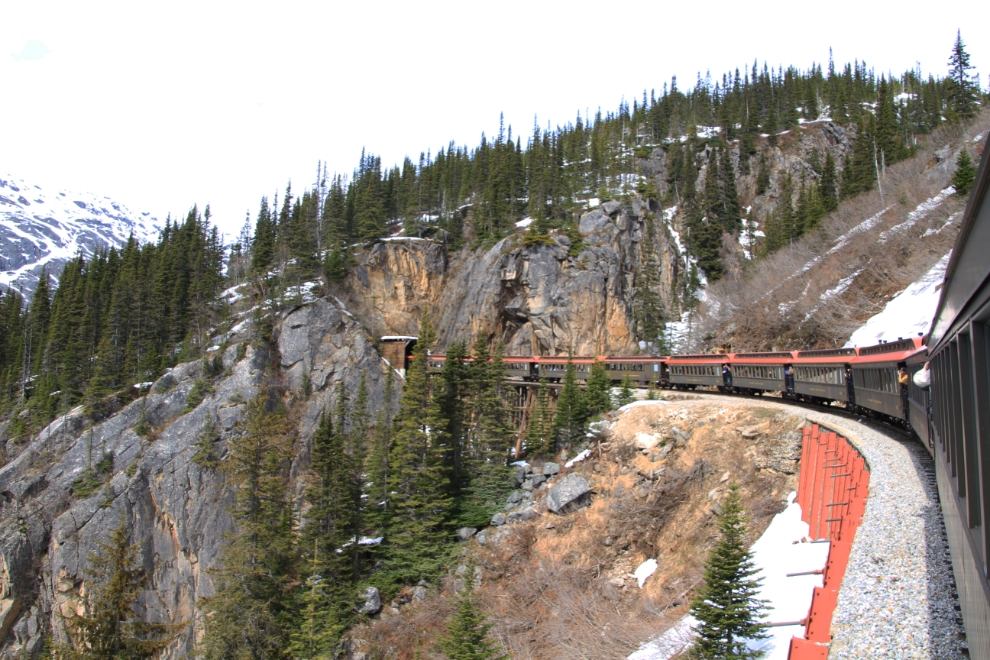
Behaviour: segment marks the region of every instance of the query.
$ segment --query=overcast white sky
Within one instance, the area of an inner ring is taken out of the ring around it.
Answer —
[[[447,2],[221,2],[179,0],[165,3],[87,1],[5,0],[0,21],[0,131],[0,170],[45,187],[99,193],[163,218],[209,202],[221,229],[235,235],[249,210],[254,218],[261,196],[283,190],[290,177],[297,190],[314,182],[319,159],[344,174],[356,167],[362,147],[381,156],[386,166],[454,141],[475,147],[482,132],[496,134],[500,111],[516,133],[530,133],[535,113],[543,127],[573,121],[578,111],[614,110],[624,95],[628,100],[677,76],[683,90],[707,70],[720,79],[722,73],[754,62],[808,68],[813,61],[825,63],[831,45],[837,65],[858,57],[878,71],[899,73],[919,62],[924,72],[943,74],[958,27],[985,89],[990,71],[990,46],[984,38],[990,3],[980,0],[953,3],[951,12],[920,3],[843,2],[678,3],[677,9],[660,2],[574,3],[509,0],[497,3]]]

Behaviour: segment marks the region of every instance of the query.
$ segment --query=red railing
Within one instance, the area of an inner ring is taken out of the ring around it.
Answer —
[[[833,432],[822,432],[817,425],[804,429],[801,466],[797,501],[802,509],[802,520],[809,524],[812,539],[826,539],[830,541],[829,555],[823,576],[823,586],[815,588],[803,638],[791,638],[788,660],[807,660],[827,658],[829,648],[824,645],[831,641],[830,626],[840,587],[849,559],[853,538],[864,516],[869,483],[869,474],[864,460],[846,439]]]

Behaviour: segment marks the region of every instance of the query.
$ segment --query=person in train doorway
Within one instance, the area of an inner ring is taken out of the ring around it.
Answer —
[[[847,398],[848,406],[851,407],[855,405],[855,392],[853,378],[853,373],[850,365],[846,364],[844,372],[844,378],[847,391]]]
[[[731,366],[727,363],[723,363],[722,370],[723,382],[726,387],[732,387],[732,373]]]
[[[909,413],[909,389],[910,377],[906,369],[906,364],[900,363],[897,376],[904,415],[904,419],[908,419]]]

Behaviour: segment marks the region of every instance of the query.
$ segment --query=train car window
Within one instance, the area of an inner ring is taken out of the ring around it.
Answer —
[[[967,481],[971,486],[967,500],[969,524],[970,529],[982,526],[982,508],[978,489],[979,469],[979,460],[976,423],[976,402],[974,398],[973,375],[974,369],[971,336],[960,333],[958,343],[960,358],[960,402],[965,456],[964,458]],[[983,548],[979,548],[981,555]]]

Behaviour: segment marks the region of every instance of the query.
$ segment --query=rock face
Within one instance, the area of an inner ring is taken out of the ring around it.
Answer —
[[[218,564],[224,533],[233,529],[227,510],[233,499],[222,472],[196,463],[197,442],[208,430],[214,439],[213,447],[222,463],[226,455],[225,440],[238,434],[247,401],[259,392],[272,369],[281,368],[287,376],[289,400],[297,399],[299,442],[292,470],[300,493],[299,475],[308,467],[310,439],[320,411],[331,405],[340,391],[355,392],[364,373],[372,407],[380,407],[385,373],[364,329],[329,301],[323,300],[285,312],[274,330],[275,353],[254,345],[232,345],[222,353],[223,373],[211,379],[213,390],[193,410],[187,410],[187,397],[197,380],[207,378],[200,361],[181,365],[152,385],[147,394],[100,423],[92,423],[79,408],[45,429],[0,469],[0,658],[34,657],[49,630],[62,639],[62,615],[79,604],[89,554],[123,518],[150,582],[135,604],[152,621],[190,622],[191,630],[166,655],[171,658],[190,653],[203,625],[196,601],[213,593],[213,583],[206,570]],[[85,495],[72,496],[72,485],[104,454],[112,459],[103,486]],[[312,393],[304,399],[303,382],[308,382]],[[139,424],[152,430],[143,436],[136,431]]]
[[[507,237],[482,254],[464,250],[450,255],[442,244],[428,240],[396,240],[375,244],[349,278],[359,300],[374,300],[374,317],[383,334],[416,335],[421,310],[428,308],[439,335],[439,351],[457,339],[472,342],[478,335],[504,341],[507,354],[562,355],[571,347],[576,354],[627,353],[636,349],[633,312],[638,275],[643,268],[643,244],[649,234],[645,224],[655,222],[652,247],[659,265],[665,304],[674,302],[673,286],[678,274],[678,250],[655,216],[658,210],[636,200],[626,206],[613,201],[583,215],[579,223],[584,245],[577,257],[569,256],[571,242],[562,234],[555,235],[556,244],[524,248],[518,235]]]

